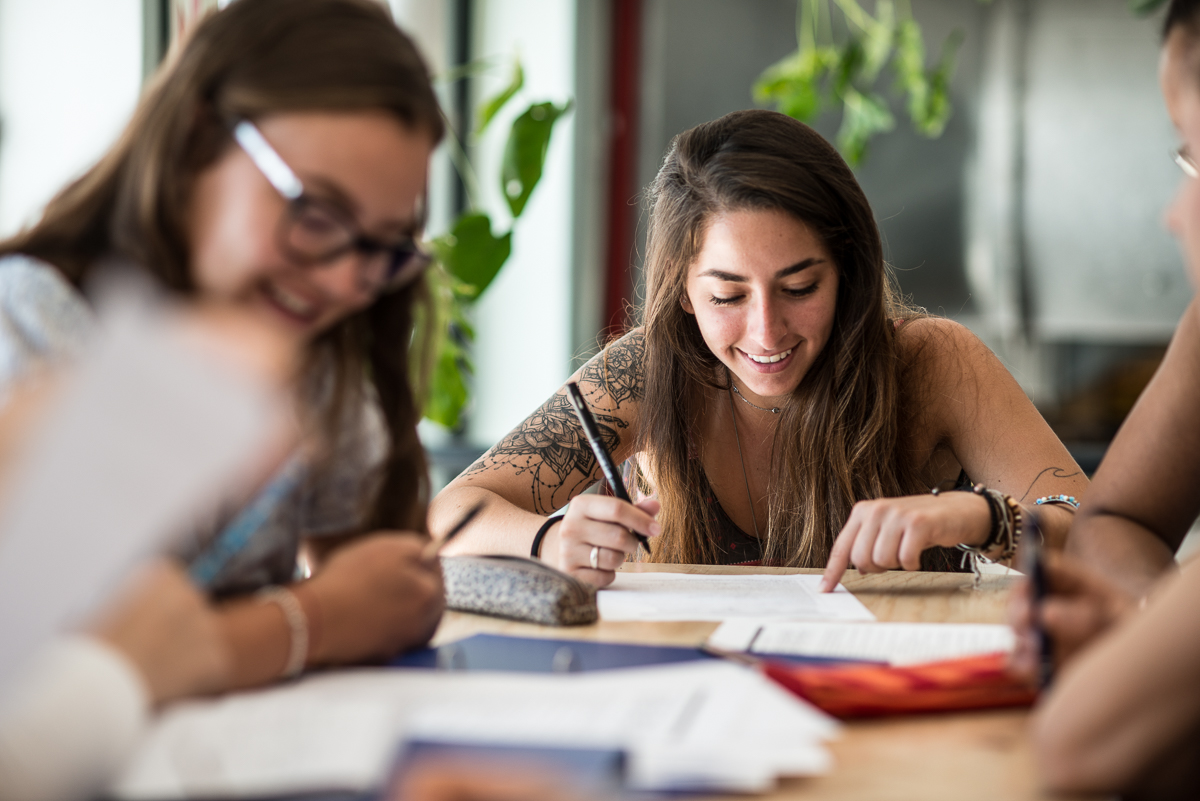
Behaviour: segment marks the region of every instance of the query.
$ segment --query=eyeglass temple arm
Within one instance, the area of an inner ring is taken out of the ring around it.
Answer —
[[[265,139],[257,128],[247,120],[241,120],[234,127],[232,131],[234,138],[277,191],[290,201],[300,197],[303,192],[302,184],[294,173]]]

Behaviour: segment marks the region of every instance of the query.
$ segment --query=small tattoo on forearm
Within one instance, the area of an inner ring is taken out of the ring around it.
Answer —
[[[1038,482],[1047,472],[1051,473],[1052,477],[1058,479],[1067,479],[1076,477],[1082,475],[1081,471],[1077,471],[1068,473],[1061,467],[1048,467],[1039,472],[1026,491],[1019,500],[1024,501],[1029,495]]]

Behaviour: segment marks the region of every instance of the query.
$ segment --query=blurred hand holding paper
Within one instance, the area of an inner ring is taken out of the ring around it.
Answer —
[[[254,344],[242,340],[243,358],[227,358],[236,348],[225,333],[209,335],[226,324],[206,322],[203,316],[153,306],[143,288],[118,287],[108,294],[97,339],[77,363],[57,376],[49,402],[17,445],[0,496],[0,640],[0,690],[11,678],[15,666],[51,637],[80,622],[109,597],[132,565],[150,555],[183,525],[262,473],[264,453],[279,452],[290,411],[277,380],[287,370],[275,353],[257,359]]]
[[[601,620],[684,621],[720,621],[742,618],[790,620],[874,621],[874,615],[840,584],[832,593],[819,593],[820,575],[708,575],[662,572],[629,572],[619,571],[613,584],[597,593]]]

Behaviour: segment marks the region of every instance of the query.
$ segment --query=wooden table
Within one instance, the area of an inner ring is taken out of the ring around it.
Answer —
[[[814,779],[787,779],[766,799],[911,799],[915,801],[1014,801],[1050,798],[1039,790],[1027,733],[1028,711],[1003,710],[846,723],[840,738],[830,744],[836,767],[829,775]],[[1014,578],[989,574],[978,591],[971,589],[972,577],[964,574],[892,572],[880,575],[859,575],[851,570],[842,581],[881,621],[1004,623],[1005,602]],[[440,644],[484,632],[521,636],[689,646],[700,645],[718,624],[710,622],[599,622],[590,626],[555,628],[453,612],[446,614],[433,643]],[[820,570],[629,564],[625,570],[728,574],[763,573],[816,573]]]

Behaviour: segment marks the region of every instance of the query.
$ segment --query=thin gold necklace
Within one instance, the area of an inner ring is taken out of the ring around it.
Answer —
[[[740,391],[733,382],[730,376],[730,386],[733,392],[744,402],[752,407],[761,411],[765,411],[774,414],[779,414],[782,410],[778,407],[772,407],[770,408],[759,406],[748,400]]]
[[[754,528],[756,539],[761,539],[757,523],[753,499],[750,487],[742,449],[740,443],[740,436],[737,425],[735,407],[733,403],[733,392],[737,391],[730,376],[729,386],[731,390],[728,394],[732,423],[740,461]],[[778,413],[779,409],[774,409],[773,413]],[[739,397],[746,400],[739,392]]]

